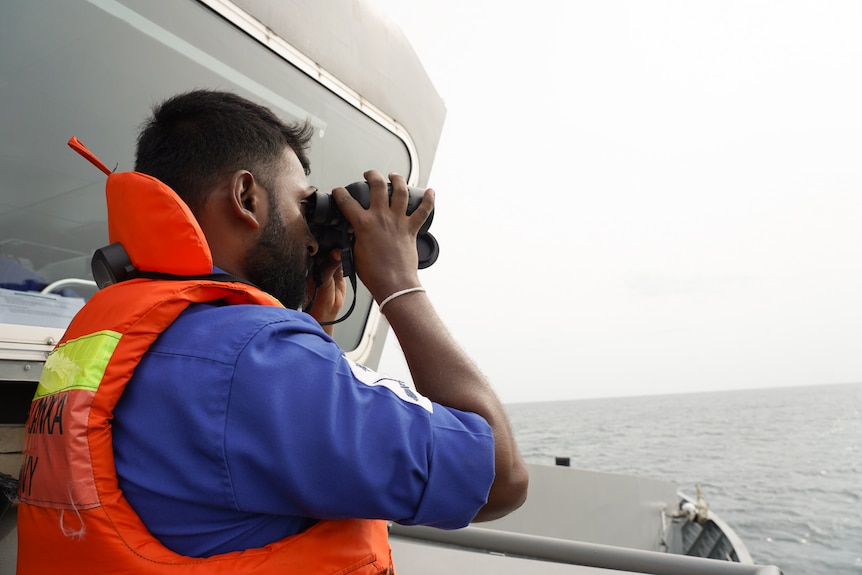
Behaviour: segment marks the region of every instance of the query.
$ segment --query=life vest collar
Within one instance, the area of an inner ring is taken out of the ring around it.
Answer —
[[[120,243],[125,249],[135,269],[183,276],[196,276],[212,273],[213,264],[211,252],[200,225],[185,202],[168,186],[156,178],[137,172],[112,172],[73,135],[67,144],[107,175],[106,194],[109,239],[111,243]]]

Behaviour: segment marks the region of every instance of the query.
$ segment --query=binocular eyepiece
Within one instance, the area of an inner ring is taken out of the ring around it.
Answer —
[[[306,220],[319,245],[318,253],[328,253],[335,247],[347,252],[347,258],[342,257],[344,276],[352,275],[353,271],[352,249],[355,239],[354,232],[336,204],[330,193],[316,191],[307,199],[306,210]],[[435,238],[428,232],[434,216],[433,210],[417,234],[418,269],[425,269],[436,261],[439,254],[439,246]],[[366,181],[351,183],[346,188],[350,195],[366,209],[370,208],[370,188]],[[406,214],[411,214],[421,203],[424,190],[408,186],[408,203]],[[391,182],[388,186],[390,200],[392,193]]]

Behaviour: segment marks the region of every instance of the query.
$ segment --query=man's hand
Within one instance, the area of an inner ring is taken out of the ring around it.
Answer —
[[[421,203],[410,215],[406,215],[409,194],[404,178],[396,174],[389,175],[392,186],[392,196],[390,200],[386,181],[380,173],[374,170],[363,173],[370,190],[370,207],[366,210],[343,188],[335,188],[332,192],[340,210],[353,227],[356,239],[353,251],[357,274],[378,302],[400,290],[420,286],[418,275],[418,256],[416,246],[416,237],[419,230],[434,208],[434,190],[426,190]]]
[[[346,284],[341,265],[341,250],[336,248],[329,253],[315,258],[316,272],[310,273],[307,279],[308,285],[308,299],[315,298],[312,307],[306,311],[320,323],[335,320],[344,304],[346,289]],[[323,326],[324,331],[332,336],[334,325]],[[321,285],[317,286],[314,276],[319,272],[322,281]]]

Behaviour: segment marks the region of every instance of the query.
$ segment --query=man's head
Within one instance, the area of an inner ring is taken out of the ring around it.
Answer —
[[[303,201],[311,192],[307,182],[309,163],[306,152],[313,130],[309,124],[287,125],[266,108],[231,93],[199,90],[175,96],[155,107],[138,138],[136,171],[156,177],[169,186],[184,200],[200,223],[212,251],[215,265],[247,279],[277,297],[288,307],[300,307],[306,300],[305,278],[310,259],[317,247],[305,222]]]
[[[209,193],[223,175],[241,169],[249,170],[266,189],[271,190],[273,173],[286,146],[296,154],[306,175],[310,174],[310,164],[306,152],[312,133],[310,124],[286,125],[268,109],[232,93],[206,90],[197,90],[172,97],[154,108],[152,115],[144,125],[138,138],[135,170],[153,176],[171,187],[187,204],[196,215],[207,199]]]

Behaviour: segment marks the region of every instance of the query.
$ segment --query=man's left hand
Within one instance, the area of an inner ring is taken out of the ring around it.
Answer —
[[[311,308],[306,311],[320,323],[335,320],[344,304],[346,293],[346,283],[342,270],[340,249],[336,248],[322,257],[315,258],[315,265],[318,269],[322,282],[316,291],[316,297]],[[308,293],[309,301],[315,294],[315,287],[314,273],[308,275]],[[334,325],[323,326],[324,331],[331,336]]]

